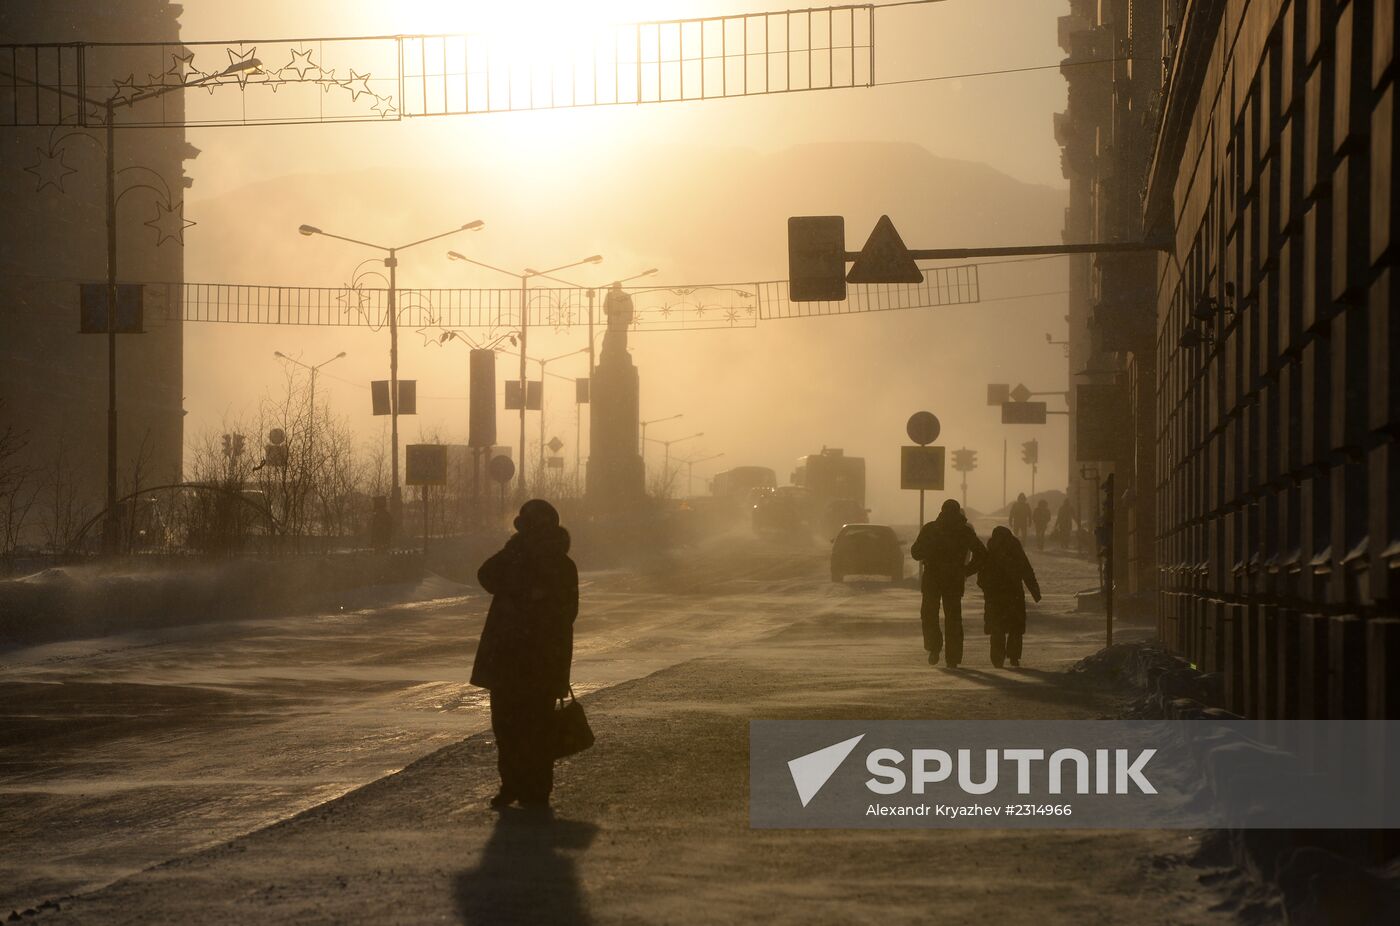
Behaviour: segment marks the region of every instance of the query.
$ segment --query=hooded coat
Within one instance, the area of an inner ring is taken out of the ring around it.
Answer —
[[[978,571],[986,550],[960,509],[945,508],[936,519],[923,526],[910,549],[912,558],[924,564],[923,591],[961,596],[965,590],[966,577]]]
[[[1024,588],[1029,588],[1036,601],[1040,600],[1041,594],[1037,579],[1022,546],[1011,531],[1003,526],[997,526],[987,544],[987,554],[978,573],[978,584],[984,592],[985,598],[984,632],[1024,634],[1026,625],[1026,609]]]
[[[502,550],[485,561],[478,573],[479,584],[493,596],[480,639],[470,679],[471,684],[497,692],[546,694],[561,698],[568,692],[573,640],[573,625],[578,613],[578,576],[576,566],[569,557],[570,536],[562,526],[531,526],[513,535]]]

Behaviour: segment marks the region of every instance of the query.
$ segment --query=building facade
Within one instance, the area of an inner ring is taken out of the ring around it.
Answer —
[[[1099,150],[1090,176],[1137,176],[1138,190],[1118,189],[1120,199],[1133,208],[1142,240],[1163,247],[1151,263],[1152,347],[1112,359],[1126,373],[1137,449],[1130,459],[1137,498],[1151,492],[1159,633],[1171,650],[1222,677],[1226,707],[1252,717],[1395,718],[1400,711],[1400,630],[1396,594],[1400,576],[1400,489],[1397,485],[1397,301],[1392,280],[1395,261],[1395,0],[1164,0],[1076,3],[1071,8],[1088,30],[1125,22],[1129,67],[1142,69],[1143,133],[1147,153]],[[1094,286],[1108,282],[1102,260],[1091,267],[1087,301],[1094,313]],[[1124,93],[1124,75],[1114,72],[1107,89],[1114,99]],[[1073,228],[1090,240],[1111,226]],[[1143,413],[1142,397],[1151,394],[1156,409]]]
[[[0,250],[0,429],[25,448],[11,463],[25,471],[18,497],[0,497],[0,508],[25,501],[37,491],[22,530],[8,542],[24,547],[62,548],[83,523],[103,510],[106,500],[108,377],[106,336],[79,333],[79,284],[106,279],[105,138],[99,109],[92,109],[89,127],[0,126],[5,166],[0,175],[4,204],[4,248]],[[180,480],[183,436],[182,383],[182,332],[177,307],[146,305],[143,334],[120,334],[117,348],[118,494]],[[182,202],[188,182],[183,164],[196,153],[179,128],[118,129],[115,156],[119,191],[136,186],[119,200],[117,211],[117,279],[179,281],[184,273],[181,241],[164,236],[171,227],[147,224],[159,218],[158,204]],[[178,40],[180,7],[160,0],[65,0],[42,4],[7,4],[0,11],[0,34],[13,43]],[[180,93],[172,93],[166,107],[180,107]],[[47,52],[40,52],[36,66],[43,75]]]

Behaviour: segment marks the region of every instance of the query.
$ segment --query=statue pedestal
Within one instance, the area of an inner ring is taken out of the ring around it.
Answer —
[[[639,374],[626,351],[608,351],[605,346],[601,363],[593,371],[590,388],[590,447],[587,474],[587,497],[596,514],[612,514],[631,509],[645,498],[645,472],[639,449]]]

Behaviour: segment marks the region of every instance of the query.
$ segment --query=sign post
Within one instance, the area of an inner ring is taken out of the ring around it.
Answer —
[[[942,491],[944,482],[944,449],[940,447],[929,447],[941,432],[941,424],[935,415],[927,411],[920,411],[909,417],[905,431],[917,447],[903,447],[901,457],[901,481],[903,489],[919,489],[919,529],[925,524],[925,491],[929,489]]]

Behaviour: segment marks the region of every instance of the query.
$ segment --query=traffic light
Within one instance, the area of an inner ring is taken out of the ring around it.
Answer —
[[[1038,462],[1038,441],[1033,439],[1022,444],[1022,458],[1024,462],[1030,465],[1036,465]]]
[[[976,451],[965,448],[961,448],[953,451],[954,461],[954,469],[961,472],[967,472],[975,469],[977,465],[976,460]]]

